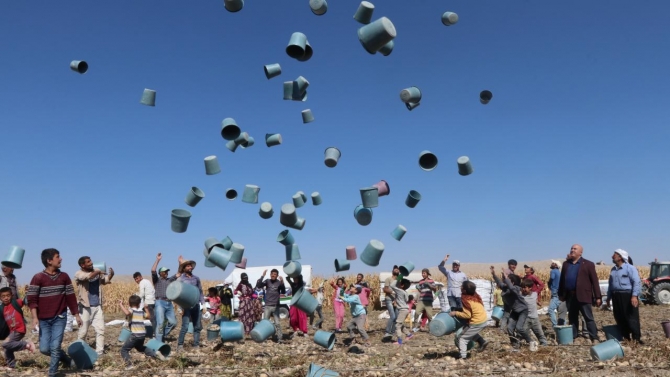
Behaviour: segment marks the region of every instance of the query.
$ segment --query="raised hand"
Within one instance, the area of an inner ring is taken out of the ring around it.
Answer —
[[[156,258],[159,262],[162,258],[162,253],[159,252],[156,257]]]

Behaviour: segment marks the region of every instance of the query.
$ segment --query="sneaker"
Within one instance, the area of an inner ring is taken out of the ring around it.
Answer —
[[[178,345],[177,348],[176,352],[179,353],[183,352],[184,350],[184,349],[183,345]]]
[[[408,340],[410,339],[415,335],[411,333],[407,335],[405,339]]]
[[[509,351],[515,353],[521,352],[519,351],[521,350],[517,347],[511,347],[513,348]]]
[[[157,352],[155,357],[159,360],[164,361],[168,360],[166,359],[168,358],[164,356],[161,352]]]
[[[393,335],[388,333],[385,333],[382,339],[385,339],[392,338]]]
[[[484,341],[484,343],[480,344],[479,348],[478,349],[479,352],[483,352],[489,344],[489,341]]]
[[[135,368],[133,365],[130,365],[126,366],[125,370],[131,370]]]
[[[417,327],[415,328],[414,328],[411,330],[415,333],[419,331],[419,328]]]
[[[535,352],[538,350],[538,343],[534,341],[532,341],[529,343],[529,347],[530,351]]]
[[[25,349],[31,352],[32,353],[34,353],[36,349],[35,343],[28,341],[25,347]]]
[[[392,344],[402,346],[403,344],[401,339],[397,339],[399,340],[395,342]]]

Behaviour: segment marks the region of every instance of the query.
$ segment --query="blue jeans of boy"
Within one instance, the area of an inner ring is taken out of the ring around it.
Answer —
[[[385,302],[386,308],[389,314],[389,319],[387,323],[385,331],[385,335],[392,334],[396,333],[395,332],[396,325],[395,323],[397,316],[397,310],[393,305],[393,301],[389,299],[385,299]]]
[[[192,308],[183,310],[182,323],[178,339],[178,346],[182,346],[184,342],[184,339],[189,327],[189,323],[193,322],[193,330],[194,346],[198,347],[200,340],[200,333],[202,329],[201,322],[201,316],[200,307],[201,306],[197,305]]]
[[[58,368],[59,362],[63,361],[66,365],[70,365],[71,360],[61,348],[65,328],[67,320],[67,313],[65,310],[62,314],[50,319],[39,319],[39,349],[41,353],[47,356],[50,356],[50,361],[48,375],[50,377],[56,376]]]
[[[172,302],[164,300],[156,300],[155,305],[155,309],[156,327],[154,327],[154,332],[156,340],[163,342],[163,338],[167,336],[170,332],[176,325],[177,322]]]

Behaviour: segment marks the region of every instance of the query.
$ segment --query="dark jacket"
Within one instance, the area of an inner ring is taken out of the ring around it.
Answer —
[[[597,300],[602,298],[601,294],[599,280],[596,273],[595,264],[588,260],[581,258],[581,265],[577,276],[576,287],[576,297],[578,302],[583,303],[593,303],[594,299]],[[565,261],[562,266],[559,285],[558,296],[564,300],[568,293],[565,289],[565,277],[568,267],[573,261]]]

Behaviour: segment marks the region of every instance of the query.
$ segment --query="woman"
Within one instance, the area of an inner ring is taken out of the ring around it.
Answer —
[[[248,335],[254,326],[255,318],[255,310],[252,297],[254,294],[254,290],[248,280],[248,275],[245,273],[241,273],[241,280],[234,292],[239,298],[239,306],[238,315],[241,323],[243,323],[245,331],[245,335]]]
[[[344,295],[344,287],[345,285],[344,278],[338,278],[335,284],[332,280],[330,283],[334,290],[333,299],[333,305],[335,316],[335,326],[337,332],[341,332],[341,328],[343,323],[345,314],[345,310],[344,303],[340,297]]]
[[[290,320],[290,326],[293,328],[294,332],[291,336],[292,336],[297,332],[298,335],[301,336],[308,333],[307,324],[307,314],[301,310],[296,307],[298,306],[292,305],[289,312]],[[291,277],[287,277],[287,281],[289,282],[291,289],[294,295],[298,293],[298,290],[302,289],[305,285],[302,275],[299,275],[293,279]]]
[[[221,317],[225,317],[229,320],[232,320],[232,308],[233,292],[229,285],[230,284],[225,284],[220,294],[221,304]]]

